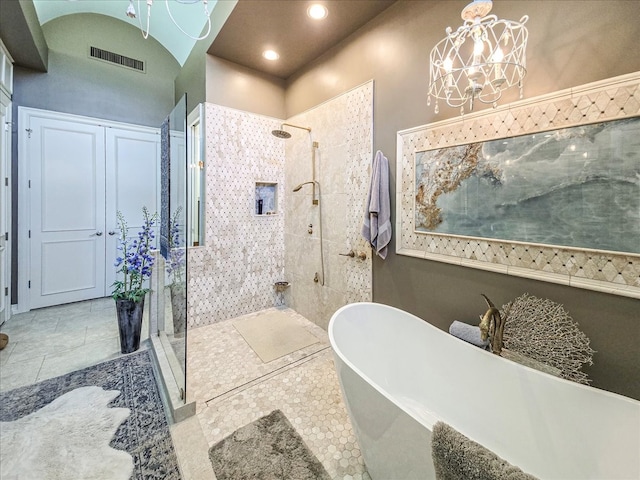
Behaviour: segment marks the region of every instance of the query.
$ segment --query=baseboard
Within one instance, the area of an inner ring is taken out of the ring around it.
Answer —
[[[180,397],[184,395],[184,390],[181,395],[180,387],[177,384],[173,375],[171,367],[163,346],[158,336],[152,335],[150,339],[152,346],[151,350],[155,368],[161,381],[161,393],[164,403],[172,422],[177,423],[182,421],[196,414],[196,401],[187,403]]]

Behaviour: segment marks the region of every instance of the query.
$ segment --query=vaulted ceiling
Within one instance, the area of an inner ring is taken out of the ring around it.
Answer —
[[[156,0],[151,7],[149,34],[159,42],[183,65],[196,42],[180,31],[170,18],[170,13],[175,19],[177,24],[186,32],[195,37],[199,37],[206,23],[203,4],[192,0],[172,0],[168,2],[161,0]],[[125,14],[130,4],[130,0],[33,0],[37,15],[41,25],[61,16],[79,13],[94,13],[110,16],[128,23],[136,27],[146,29],[147,21],[147,0],[135,0],[131,2],[138,18],[131,18]],[[207,7],[211,13],[215,8],[216,0],[208,0]]]
[[[209,43],[208,52],[223,59],[284,79],[290,76],[353,33],[395,2],[397,0],[208,0],[207,7],[215,26],[208,38],[201,41]],[[112,17],[138,28],[146,28],[147,0],[36,0],[26,1],[1,0],[4,21],[0,19],[3,38],[18,64],[46,71],[46,41],[34,28],[60,17],[80,13],[93,13]],[[183,65],[197,41],[181,32],[171,20],[169,11],[183,30],[193,36],[201,35],[206,25],[203,0],[152,0],[149,34],[158,41]],[[323,4],[329,11],[324,20],[311,20],[306,11],[314,3]],[[277,61],[267,61],[261,54],[267,48],[276,50],[280,56]],[[131,18],[125,14],[131,5],[135,10],[138,18]]]

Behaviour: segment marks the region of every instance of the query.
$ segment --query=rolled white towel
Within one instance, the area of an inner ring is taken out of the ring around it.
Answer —
[[[487,348],[489,344],[489,339],[485,340],[482,340],[480,330],[478,326],[471,325],[458,321],[454,321],[449,328],[449,333],[454,336],[462,340],[482,348]]]

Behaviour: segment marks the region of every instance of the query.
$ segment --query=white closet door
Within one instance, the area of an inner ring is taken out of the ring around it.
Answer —
[[[129,229],[128,234],[130,238],[136,237],[143,224],[142,207],[146,206],[151,214],[160,211],[160,133],[151,133],[115,128],[106,128],[106,229],[108,233],[106,241],[107,261],[106,279],[107,295],[111,293],[111,287],[116,279],[116,269],[113,264],[117,255],[118,233],[116,211],[122,212],[127,222]],[[157,242],[159,220],[154,230]]]
[[[28,141],[28,150],[30,170],[30,226],[31,234],[30,251],[30,308],[36,308],[105,296],[105,166],[104,127],[49,118],[32,117],[30,123],[31,137]]]

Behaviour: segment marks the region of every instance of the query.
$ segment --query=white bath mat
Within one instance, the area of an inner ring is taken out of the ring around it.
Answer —
[[[318,342],[320,340],[308,331],[293,318],[285,313],[279,312],[269,312],[264,314],[248,317],[240,318],[232,322],[234,326],[262,361],[266,363]]]

